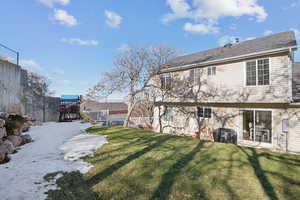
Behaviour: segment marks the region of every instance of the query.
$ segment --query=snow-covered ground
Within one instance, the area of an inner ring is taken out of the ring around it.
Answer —
[[[32,128],[29,133],[35,142],[23,146],[16,154],[12,155],[12,160],[8,163],[0,166],[0,200],[41,200],[46,198],[45,192],[56,187],[53,181],[51,185],[42,179],[46,174],[60,171],[64,171],[68,172],[72,171],[79,170],[83,173],[87,172],[92,166],[82,161],[80,157],[88,155],[88,156],[92,156],[94,150],[102,146],[106,141],[105,136],[95,135],[88,135],[83,131],[91,125],[87,124],[82,124],[78,122],[74,122],[70,123],[46,123],[42,126]]]

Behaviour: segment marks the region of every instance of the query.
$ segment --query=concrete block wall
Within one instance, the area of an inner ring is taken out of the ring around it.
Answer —
[[[20,67],[12,63],[0,59],[0,111],[5,112],[9,112],[13,113],[24,114],[24,108],[21,101],[22,97],[21,88],[21,72]]]
[[[59,113],[59,98],[51,97],[45,97],[36,95],[33,91],[28,85],[27,71],[23,69],[15,64],[0,59],[0,112],[17,113],[15,114],[27,115],[39,121],[58,121]]]

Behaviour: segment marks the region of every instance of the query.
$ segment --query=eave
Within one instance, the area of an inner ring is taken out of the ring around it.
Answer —
[[[200,67],[204,67],[218,64],[222,64],[228,62],[233,62],[248,59],[252,59],[258,57],[264,56],[268,56],[281,53],[289,53],[292,49],[293,51],[297,50],[297,46],[293,46],[289,47],[281,48],[271,50],[258,52],[254,53],[237,56],[221,59],[210,61],[197,63],[184,65],[162,69],[160,70],[159,74],[164,73],[170,72],[181,71],[196,68]]]

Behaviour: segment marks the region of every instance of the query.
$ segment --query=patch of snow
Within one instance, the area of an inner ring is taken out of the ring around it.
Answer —
[[[76,162],[83,166],[78,168],[78,169],[81,173],[85,173],[89,171],[89,170],[92,166],[87,163],[83,162],[80,158],[85,157],[87,156],[92,157],[94,156],[94,152],[97,148],[108,142],[106,141],[105,137],[100,139],[99,140],[99,135],[92,135],[84,133],[74,137],[63,145],[60,149],[64,152],[64,159],[67,160],[73,161],[77,161],[79,162]]]
[[[92,125],[88,124],[82,124],[78,122],[74,122],[72,123],[46,123],[42,126],[36,127],[32,127],[28,134],[33,138],[34,142],[21,147],[18,153],[12,155],[12,160],[8,163],[0,166],[0,200],[41,200],[46,198],[46,192],[50,189],[56,189],[55,180],[60,176],[56,176],[51,182],[46,182],[43,178],[46,174],[61,171],[69,172],[78,170],[85,174],[92,166],[79,158],[83,156],[92,156],[94,150],[98,148],[106,142],[106,138],[104,136],[96,135],[87,135],[84,130]]]

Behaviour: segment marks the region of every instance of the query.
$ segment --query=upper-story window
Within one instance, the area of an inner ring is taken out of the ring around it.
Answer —
[[[191,69],[190,72],[190,81],[192,85],[197,84],[200,82],[200,69],[198,68],[194,69]]]
[[[210,67],[206,68],[208,69],[208,76],[212,76],[216,75],[216,67]]]
[[[257,60],[246,62],[246,86],[265,85],[269,85],[270,83],[270,66],[269,59],[260,59],[258,60]]]
[[[170,73],[166,73],[164,74],[163,74],[160,76],[161,86],[162,89],[170,89],[171,87],[171,75]]]

